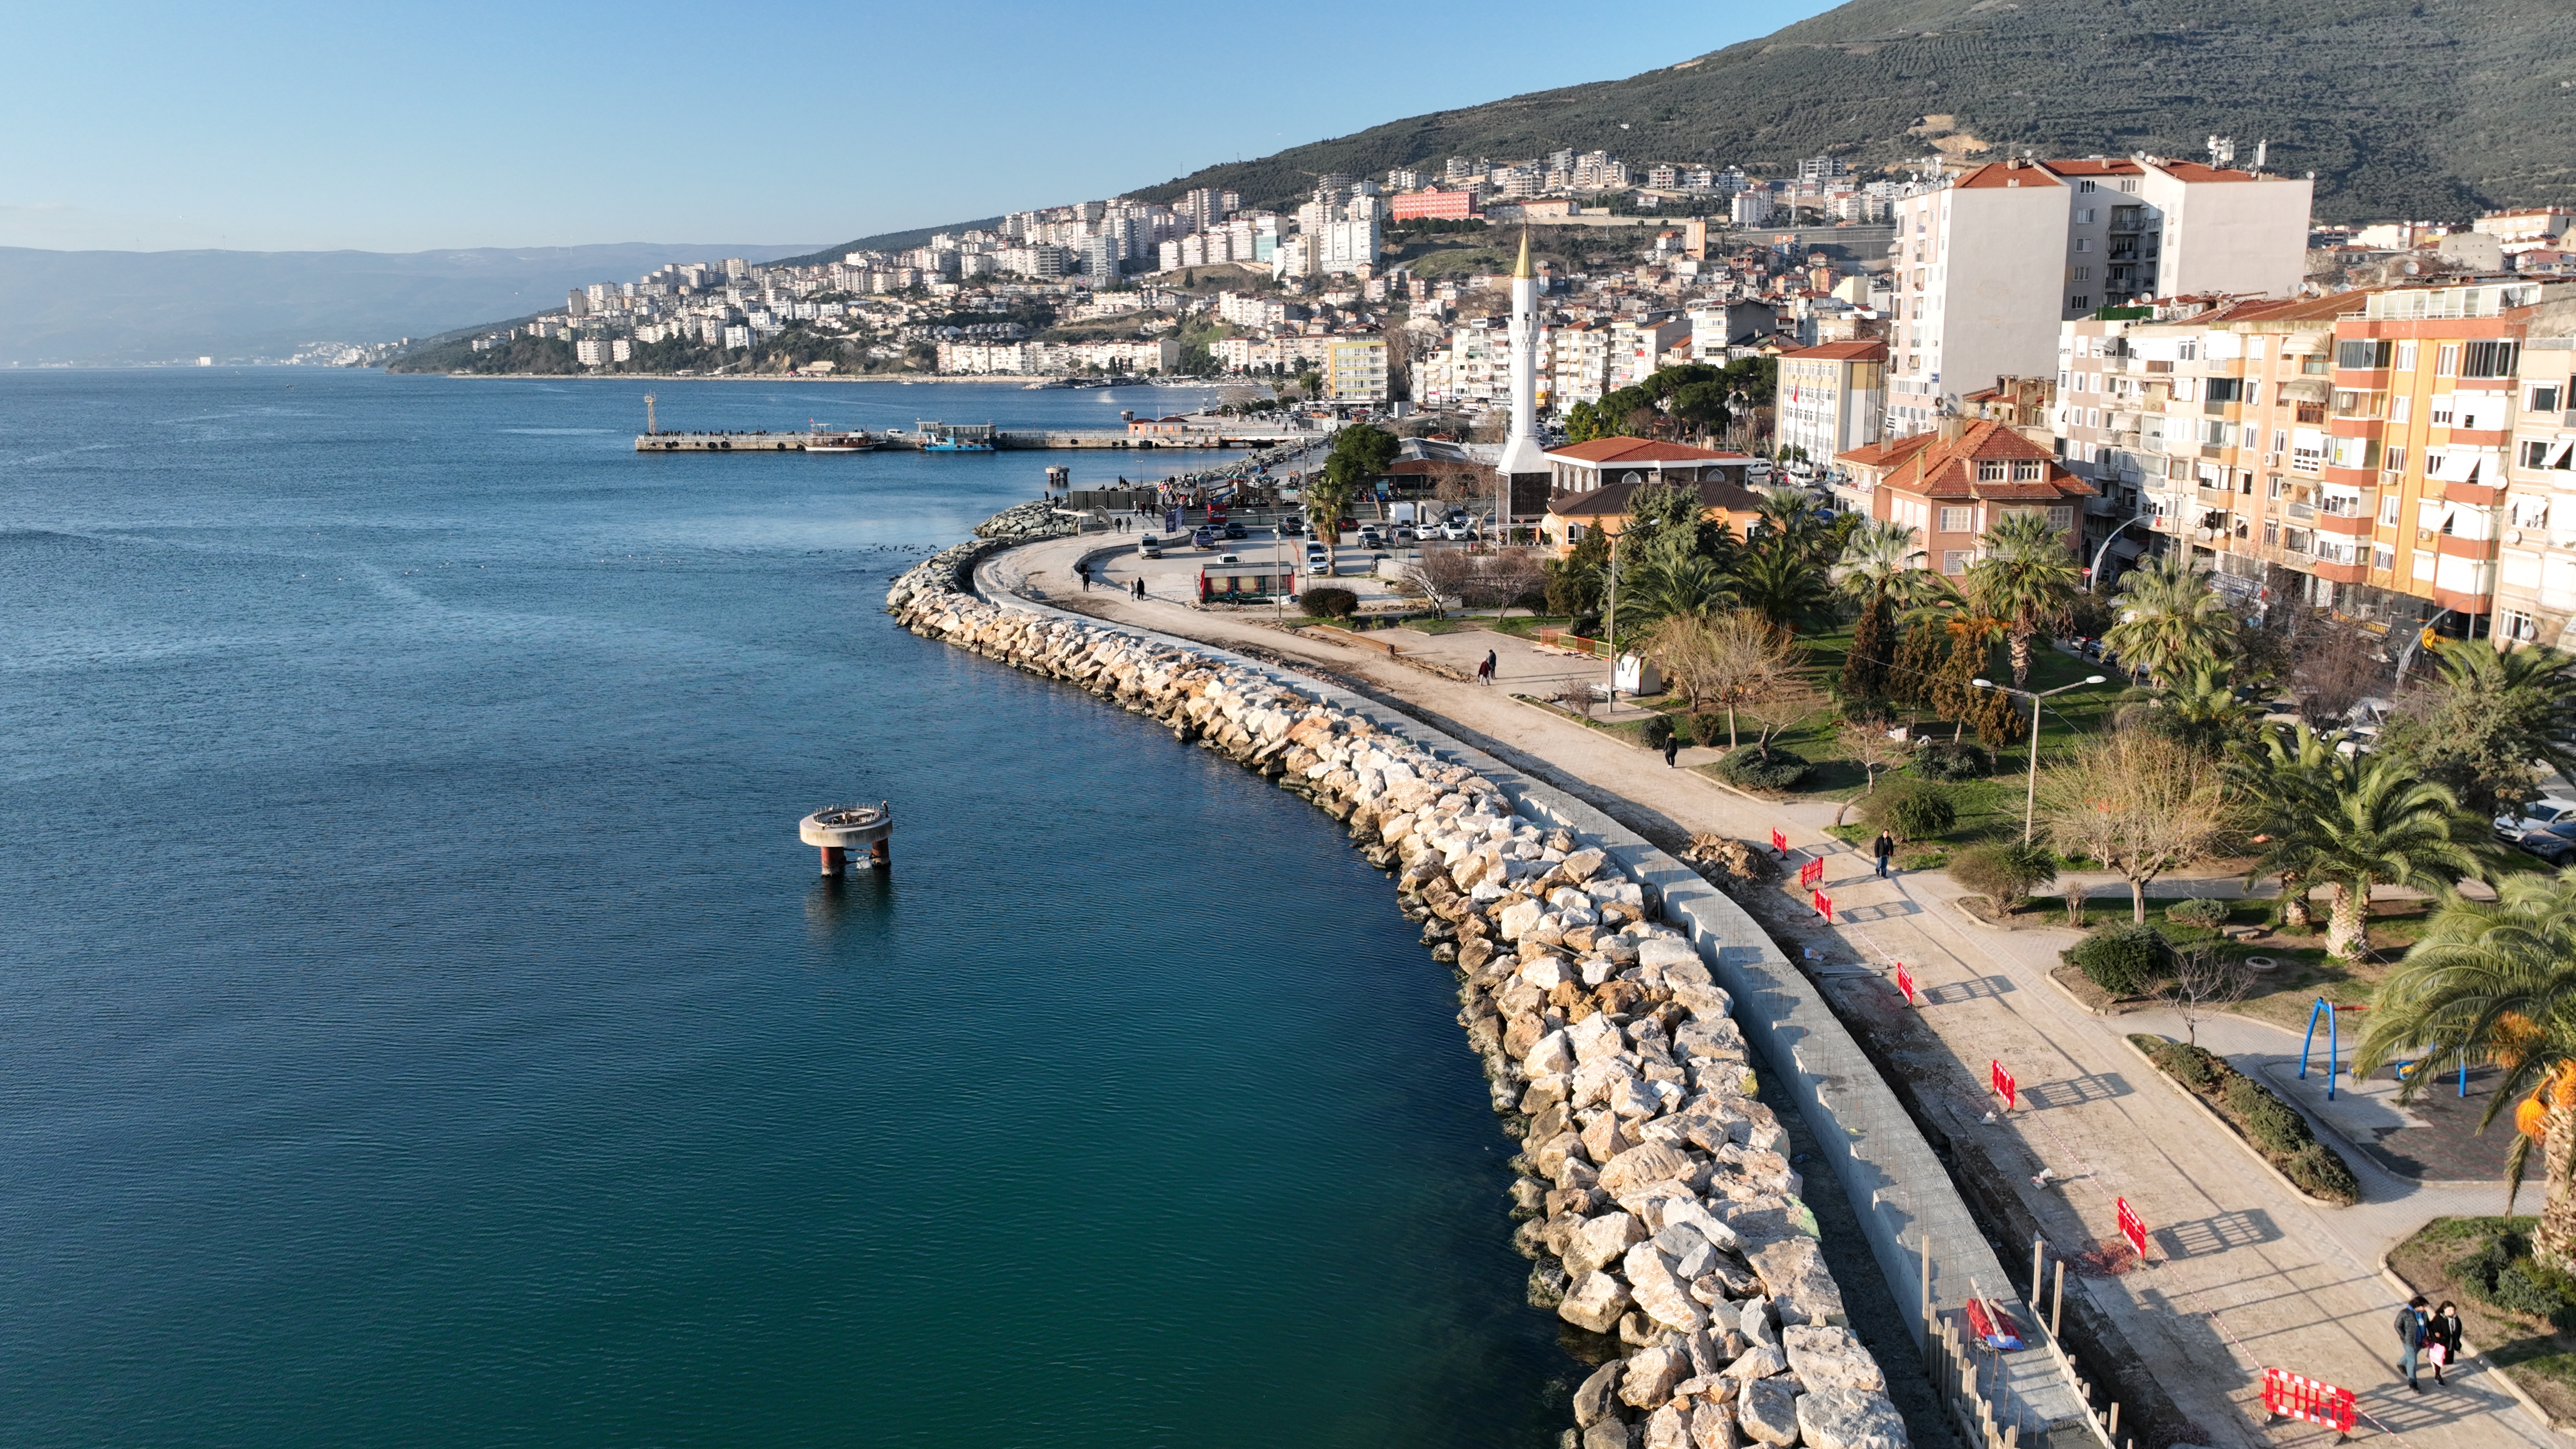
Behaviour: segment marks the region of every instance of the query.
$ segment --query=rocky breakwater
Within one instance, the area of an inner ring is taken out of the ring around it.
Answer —
[[[970,544],[934,557],[895,582],[888,609],[914,631],[1089,690],[1280,782],[1345,824],[1370,861],[1398,875],[1401,904],[1460,982],[1460,1023],[1483,1060],[1505,1131],[1523,1140],[1512,1191],[1519,1249],[1534,1260],[1529,1299],[1583,1332],[1597,1367],[1575,1393],[1570,1449],[1733,1449],[1740,1445],[1899,1449],[1908,1442],[1877,1363],[1849,1330],[1773,1113],[1759,1100],[1731,1003],[1687,938],[1657,921],[1657,903],[1601,850],[1517,812],[1497,784],[1358,714],[1228,658],[1074,619],[1001,608],[958,588],[979,551]]]

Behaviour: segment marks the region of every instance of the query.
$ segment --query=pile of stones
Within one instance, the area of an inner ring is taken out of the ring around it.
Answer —
[[[1057,514],[1051,501],[1040,499],[1012,506],[992,516],[972,531],[980,538],[1018,543],[1070,535],[1077,531],[1075,521]]]
[[[1083,688],[1237,760],[1342,820],[1370,860],[1398,875],[1401,902],[1438,958],[1460,975],[1461,1023],[1484,1062],[1495,1108],[1524,1146],[1515,1160],[1516,1247],[1534,1259],[1529,1298],[1591,1336],[1609,1360],[1581,1384],[1565,1444],[1573,1449],[1728,1449],[1747,1443],[1837,1449],[1901,1449],[1908,1441],[1878,1365],[1849,1329],[1773,1113],[1760,1101],[1731,1003],[1688,938],[1661,922],[1649,889],[1570,832],[1517,814],[1501,789],[1474,771],[1246,665],[1082,621],[1002,609],[956,587],[973,556],[953,549],[908,572],[889,593],[889,610],[914,631]]]

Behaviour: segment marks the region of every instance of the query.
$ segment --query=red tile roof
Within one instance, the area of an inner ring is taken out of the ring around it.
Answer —
[[[2008,187],[2053,188],[2063,185],[2045,167],[2027,164],[2017,166],[2002,161],[1983,165],[1964,173],[1953,181],[1952,186],[1959,189],[2000,189]]]
[[[1956,440],[1944,441],[1937,431],[1839,454],[1838,460],[1880,470],[1879,485],[1926,498],[2055,502],[2091,495],[2096,491],[2089,483],[2064,469],[2053,453],[1996,419],[1968,422]],[[1978,480],[1976,465],[1982,462],[2014,462],[2043,460],[2042,477],[2036,480]]]
[[[1887,344],[1882,340],[1858,340],[1824,344],[1813,347],[1782,353],[1783,359],[1805,359],[1867,361],[1886,361],[1888,356]]]
[[[1547,512],[1565,518],[1592,518],[1626,515],[1632,491],[1643,484],[1622,481],[1580,493],[1560,493],[1551,497]],[[1731,514],[1750,514],[1758,511],[1763,499],[1751,490],[1726,479],[1701,479],[1696,484],[1703,513],[1720,508]]]
[[[1749,455],[1736,452],[1708,450],[1679,444],[1632,437],[1620,436],[1600,438],[1547,450],[1547,457],[1590,464],[1601,468],[1642,463],[1686,463],[1746,461]]]

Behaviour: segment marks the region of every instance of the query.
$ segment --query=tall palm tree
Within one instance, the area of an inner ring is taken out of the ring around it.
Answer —
[[[2155,682],[2164,684],[2191,669],[2216,663],[2233,651],[2236,624],[2223,599],[2212,589],[2208,573],[2179,551],[2161,557],[2129,573],[2120,583],[2121,617],[2105,632],[2105,641],[2125,663],[2146,668]]]
[[[2446,787],[2420,779],[2413,764],[2388,755],[2336,755],[2331,772],[2315,776],[2314,816],[2302,826],[2309,871],[2327,886],[2330,909],[2326,945],[2330,957],[2357,959],[2366,946],[2366,923],[2370,893],[2375,885],[2446,887],[2483,871],[2481,824],[2459,808],[2457,797]]]
[[[2218,668],[2200,668],[2171,688],[2158,691],[2131,690],[2122,696],[2124,705],[2135,699],[2145,710],[2136,721],[2183,743],[2205,757],[2216,759],[2234,745],[2247,743],[2252,710],[2236,696],[2225,670]]]
[[[1866,603],[1881,599],[1902,603],[1910,600],[1921,581],[1935,577],[1917,565],[1926,553],[1918,544],[1916,529],[1892,520],[1869,519],[1861,522],[1853,531],[1828,575],[1836,587]]]
[[[1697,550],[1694,531],[1686,529],[1659,529],[1639,551],[1636,560],[1623,570],[1620,609],[1622,631],[1645,628],[1662,619],[1677,616],[1707,616],[1731,607],[1736,603],[1733,585],[1718,562]]]
[[[2343,735],[2321,736],[2302,722],[2292,731],[2265,729],[2259,748],[2230,760],[2225,771],[2231,789],[2248,805],[2253,823],[2251,839],[2258,848],[2244,880],[2249,887],[2266,875],[2278,876],[2281,886],[2279,905],[2281,923],[2301,931],[2310,925],[2309,893],[2318,878],[2317,824],[2332,808],[2348,763],[2335,749]]]
[[[1757,512],[1767,535],[1790,544],[1801,556],[1812,553],[1817,540],[1826,530],[1826,520],[1819,516],[1816,498],[1802,489],[1786,486],[1763,489]]]
[[[2072,602],[2081,573],[2062,531],[2051,526],[2044,512],[2027,511],[2004,514],[1981,539],[1983,554],[1968,570],[1971,587],[1984,596],[1993,614],[2010,620],[2006,632],[2015,686],[2026,688],[2035,636],[2063,620]]]
[[[1811,624],[1826,614],[1833,593],[1826,570],[1814,563],[1791,537],[1767,532],[1740,550],[1733,573],[1734,590],[1739,601],[1783,633],[1795,633],[1802,625]]]
[[[2400,1088],[2401,1101],[2439,1077],[2441,1067],[2465,1060],[2488,1061],[2504,1071],[2481,1119],[2482,1129],[2514,1098],[2517,1139],[2506,1161],[2509,1212],[2536,1146],[2542,1155],[2547,1194],[2531,1240],[2536,1259],[2563,1272],[2576,1270],[2576,870],[2554,876],[2516,875],[2502,881],[2492,905],[2451,895],[2429,920],[2426,933],[2377,991],[2369,1025],[2356,1052],[2354,1071],[2360,1076],[2404,1053],[2421,1063]]]

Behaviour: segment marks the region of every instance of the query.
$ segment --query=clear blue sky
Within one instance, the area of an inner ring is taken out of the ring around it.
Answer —
[[[1094,197],[1412,114],[1668,65],[1829,8],[1822,0],[1680,6],[1613,0],[1577,7],[1520,0],[1452,7],[1325,0],[1298,6],[801,3],[431,3],[104,3],[12,6],[8,23],[9,83],[1,88],[0,245],[58,248],[416,249],[641,241],[829,244],[867,233]]]

